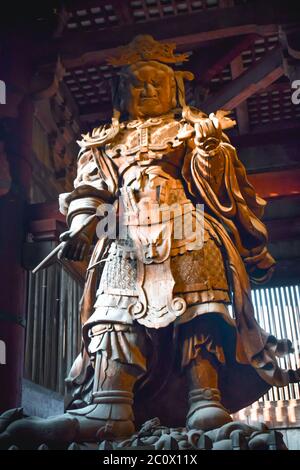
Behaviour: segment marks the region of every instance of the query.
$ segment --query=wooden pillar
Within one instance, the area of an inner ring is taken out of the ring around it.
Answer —
[[[26,44],[26,40],[6,38],[5,44],[0,51],[0,79],[5,82],[7,91],[6,104],[0,106],[0,137],[8,161],[11,180],[10,188],[8,193],[0,197],[0,339],[5,346],[6,352],[5,364],[0,364],[0,412],[13,407],[19,406],[21,401],[21,389],[23,373],[25,321],[26,287],[26,272],[22,266],[22,250],[25,234],[24,214],[30,186],[31,172],[30,164],[33,108],[29,93],[31,75],[30,44]]]

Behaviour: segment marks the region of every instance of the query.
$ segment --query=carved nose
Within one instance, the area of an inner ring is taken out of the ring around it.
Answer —
[[[153,85],[149,83],[145,83],[144,88],[142,93],[142,97],[149,97],[147,98],[155,97],[156,95],[156,91]]]

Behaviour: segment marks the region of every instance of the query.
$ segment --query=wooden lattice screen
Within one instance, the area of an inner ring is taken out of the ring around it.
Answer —
[[[52,390],[64,393],[64,379],[74,359],[78,353],[80,346],[81,327],[78,312],[78,305],[82,291],[81,287],[61,265],[55,264],[33,276],[29,273],[26,343],[25,377]],[[252,290],[252,296],[257,320],[264,329],[279,338],[288,337],[293,343],[294,353],[280,360],[281,366],[285,368],[295,368],[300,367],[300,285],[287,286]],[[300,384],[292,384],[281,389],[275,388],[271,389],[260,401],[272,401],[296,399],[300,399]]]

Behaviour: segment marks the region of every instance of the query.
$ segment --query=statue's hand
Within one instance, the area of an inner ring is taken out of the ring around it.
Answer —
[[[222,138],[222,129],[219,121],[217,117],[212,113],[211,113],[208,118],[203,119],[199,122],[195,123],[195,144],[199,147],[204,151],[208,153],[216,149],[219,145]]]
[[[62,247],[58,254],[58,259],[66,259],[74,261],[83,261],[88,254],[90,245],[90,239],[86,234],[82,232],[78,234],[73,238],[69,238],[73,230],[69,230],[64,232],[60,235],[60,241],[64,242]]]

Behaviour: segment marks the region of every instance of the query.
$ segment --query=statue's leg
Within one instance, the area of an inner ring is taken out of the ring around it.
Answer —
[[[233,420],[230,415],[221,403],[221,396],[218,387],[218,360],[212,353],[207,350],[207,344],[212,344],[213,340],[206,334],[201,333],[201,319],[195,321],[191,321],[191,325],[182,325],[182,330],[180,336],[183,370],[186,374],[189,390],[189,410],[187,416],[186,425],[188,429],[196,429],[207,430],[214,429],[223,425]],[[192,336],[193,326],[196,330]]]
[[[135,430],[132,407],[133,401],[133,388],[136,382],[146,371],[146,362],[144,330],[139,326],[108,323],[106,324],[98,324],[91,328],[90,333],[92,339],[89,346],[89,350],[94,366],[94,382],[92,398],[92,404],[77,410],[69,410],[69,414],[77,418],[80,424],[80,438],[84,440],[94,440],[98,432],[98,438],[108,437],[117,438],[124,438],[133,434]]]
[[[207,430],[216,428],[221,426],[232,420],[229,414],[220,402],[220,393],[218,387],[218,375],[217,370],[210,359],[205,358],[205,354],[199,352],[196,358],[192,360],[188,367],[186,372],[189,385],[189,412],[188,410],[186,425],[188,429],[198,429]]]

